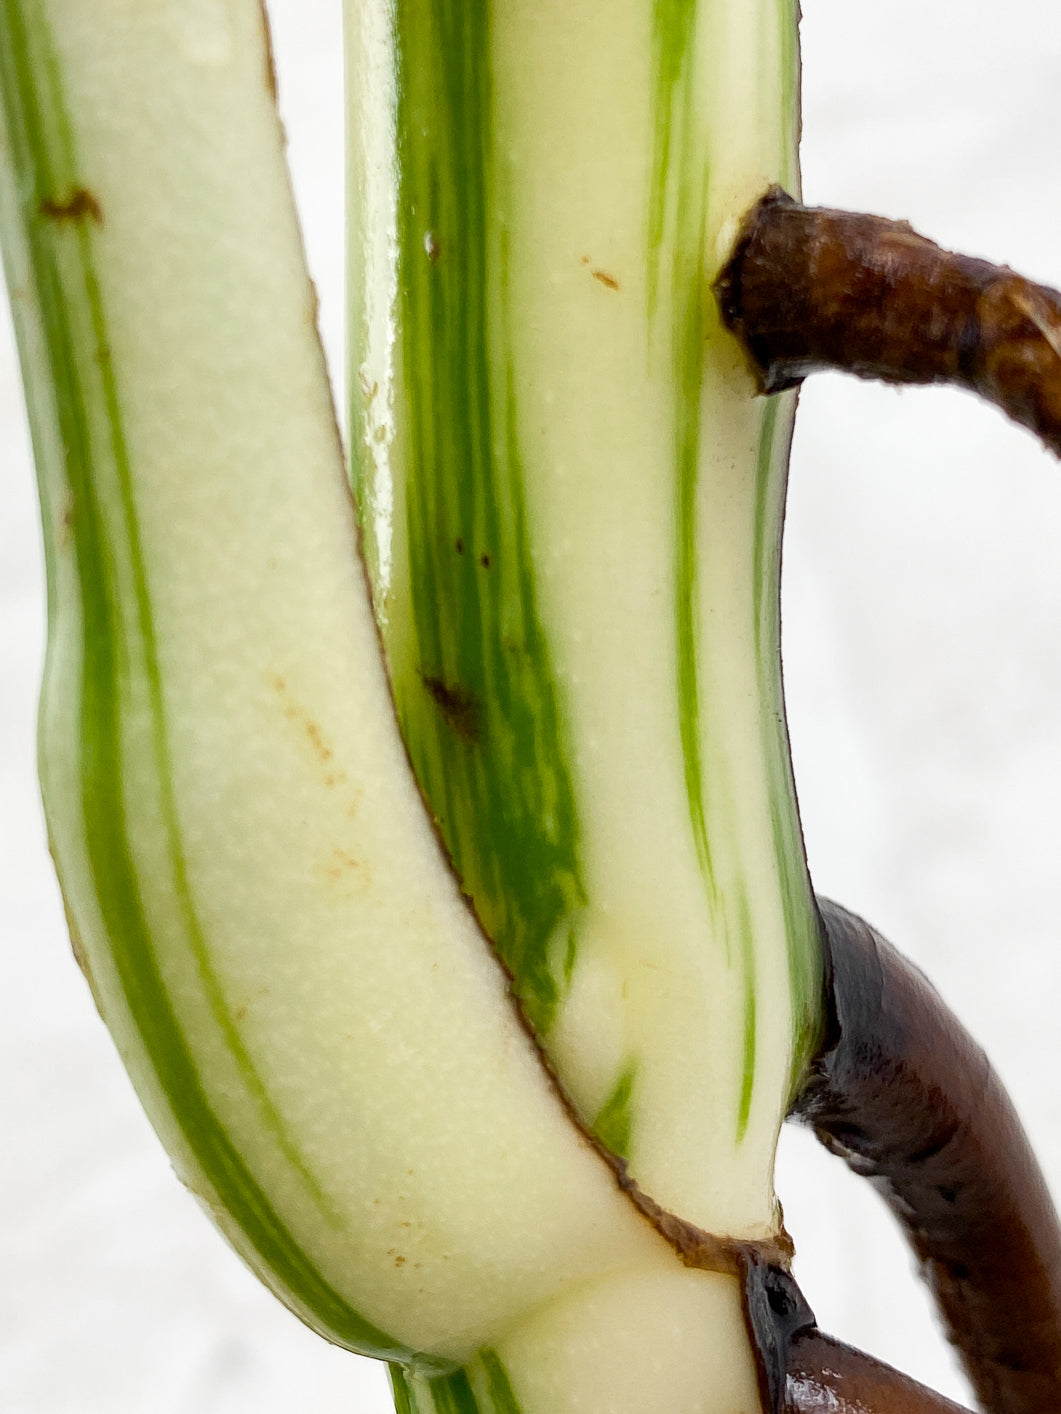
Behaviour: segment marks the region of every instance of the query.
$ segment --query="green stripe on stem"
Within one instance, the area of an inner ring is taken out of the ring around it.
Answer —
[[[544,632],[539,621],[524,502],[518,407],[508,335],[508,263],[504,234],[492,216],[498,182],[494,172],[489,3],[475,0],[456,6],[438,0],[410,5],[398,6],[399,271],[406,430],[413,469],[406,486],[406,528],[411,581],[412,639],[406,659],[393,664],[396,701],[413,763],[459,877],[514,979],[514,988],[539,1032],[547,1031],[566,980],[563,949],[584,896],[578,861],[578,827],[561,714]]]
[[[37,306],[15,320],[40,317],[64,456],[62,469],[42,463],[42,476],[65,476],[72,499],[71,533],[84,643],[79,688],[81,790],[88,863],[118,979],[162,1089],[196,1161],[256,1254],[333,1338],[360,1350],[393,1358],[414,1353],[366,1321],[322,1276],[272,1206],[214,1112],[163,982],[143,905],[124,798],[127,686],[134,674],[148,683],[155,780],[169,841],[171,879],[205,994],[245,1083],[282,1152],[319,1203],[323,1196],[290,1140],[226,1008],[191,898],[172,786],[151,605],[140,551],[130,463],[120,414],[121,398],[109,351],[104,305],[93,257],[94,227],[105,219],[80,176],[57,56],[44,17],[13,0],[0,0],[0,95],[12,162],[22,198],[22,223]],[[99,484],[108,465],[116,478],[123,545],[109,537]],[[64,664],[50,656],[44,696]],[[47,538],[50,588],[54,587],[56,546]],[[52,443],[39,420],[33,430],[43,452]],[[132,632],[123,611],[131,580]],[[56,487],[42,486],[42,501],[48,506]],[[33,405],[34,421],[50,415],[41,404]],[[73,611],[50,600],[49,615]]]

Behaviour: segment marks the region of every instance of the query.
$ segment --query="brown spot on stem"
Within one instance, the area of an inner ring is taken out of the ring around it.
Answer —
[[[618,279],[614,276],[600,269],[594,268],[591,272],[593,278],[608,289],[614,291],[619,291],[621,287]]]
[[[101,227],[103,223],[103,214],[99,201],[91,191],[83,187],[76,187],[63,197],[45,197],[40,199],[38,209],[43,217],[59,222],[89,220]]]
[[[300,703],[293,699],[289,692],[286,679],[276,674],[272,679],[272,685],[283,700],[283,712],[286,719],[301,728],[307,739],[315,756],[325,767],[333,760],[334,752],[318,723],[314,720]],[[343,779],[342,773],[332,771],[326,779],[326,783],[333,784]]]
[[[447,724],[458,738],[469,745],[477,745],[481,739],[481,708],[478,699],[471,693],[459,685],[448,684],[440,678],[426,674],[420,674],[425,688]]]
[[[72,540],[76,513],[76,502],[72,491],[68,487],[62,497],[59,518],[58,544],[60,551],[65,551],[69,546]]]

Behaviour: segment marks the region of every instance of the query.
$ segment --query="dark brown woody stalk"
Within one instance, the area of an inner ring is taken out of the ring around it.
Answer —
[[[820,1140],[878,1188],[906,1233],[983,1407],[992,1414],[1057,1414],[1061,1409],[1061,1230],[1047,1187],[1010,1100],[987,1059],[923,976],[863,921],[833,904],[821,901],[830,969],[828,1034],[794,1107],[795,1115],[813,1126]]]
[[[762,1409],[770,1414],[969,1414],[966,1410],[879,1361],[821,1334],[798,1287],[786,1270],[768,1265],[750,1253],[742,1274],[745,1317],[756,1353]]]
[[[747,349],[764,393],[773,393],[794,385],[814,370],[835,369],[893,383],[952,383],[977,393],[1038,434],[1055,454],[1061,455],[1061,293],[1028,281],[1007,268],[943,250],[904,224],[869,215],[802,207],[776,186],[746,216],[732,256],[714,285],[723,319]]]
[[[967,1410],[888,1366],[816,1331],[810,1331],[794,1339],[790,1352],[782,1414],[968,1414]]]

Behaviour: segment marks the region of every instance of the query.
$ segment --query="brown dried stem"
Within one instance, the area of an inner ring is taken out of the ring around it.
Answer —
[[[768,1414],[969,1414],[964,1409],[888,1366],[821,1333],[804,1298],[789,1272],[749,1255],[744,1267],[742,1287],[745,1319],[756,1355],[761,1407]]]
[[[975,392],[1036,433],[1055,454],[1061,456],[1061,294],[988,262],[949,252],[914,232],[908,224],[867,215],[801,206],[776,186],[746,216],[732,256],[714,285],[723,320],[745,345],[763,392],[772,393],[797,384],[811,372],[828,368],[900,384],[952,383]]]
[[[881,1362],[813,1330],[797,1336],[791,1344],[781,1414],[968,1414],[967,1410]]]
[[[829,1034],[794,1107],[797,1116],[813,1126],[820,1140],[878,1188],[906,1233],[984,1409],[994,1414],[1053,1414],[1061,1408],[1061,1230],[1047,1186],[1008,1095],[985,1056],[923,976],[860,919],[833,904],[821,900],[831,973]]]

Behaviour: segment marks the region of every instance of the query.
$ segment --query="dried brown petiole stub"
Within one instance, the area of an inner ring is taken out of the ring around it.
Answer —
[[[921,973],[862,920],[830,901],[819,901],[828,966],[826,1033],[790,1116],[812,1126],[821,1142],[860,1175],[871,1179],[895,1215],[916,1254],[948,1332],[971,1379],[980,1407],[990,1414],[1049,1414],[1061,1407],[1061,1229],[1046,1184],[1012,1104],[986,1057]],[[748,1249],[741,1269],[745,1317],[756,1353],[762,1407],[777,1414],[957,1414],[962,1408],[887,1366],[822,1334],[792,1275]]]
[[[815,370],[837,369],[865,378],[904,384],[954,383],[978,394],[1036,433],[1055,454],[1061,455],[1061,294],[1000,266],[944,250],[903,223],[865,214],[801,206],[776,185],[747,213],[730,259],[714,285],[724,323],[742,340],[764,392],[773,393],[793,386]]]
[[[820,902],[830,966],[828,1028],[824,1043],[794,1106],[794,1116],[813,1127],[819,1139],[860,1175],[871,1178],[904,1229],[984,1409],[994,1414],[1043,1414],[1061,1408],[1061,1228],[1042,1174],[1009,1097],[986,1057],[921,973],[862,920],[831,902]]]
[[[762,1409],[778,1414],[969,1414],[966,1410],[869,1356],[820,1333],[812,1313],[790,1273],[751,1258],[743,1270],[743,1285],[745,1316],[756,1351]]]

